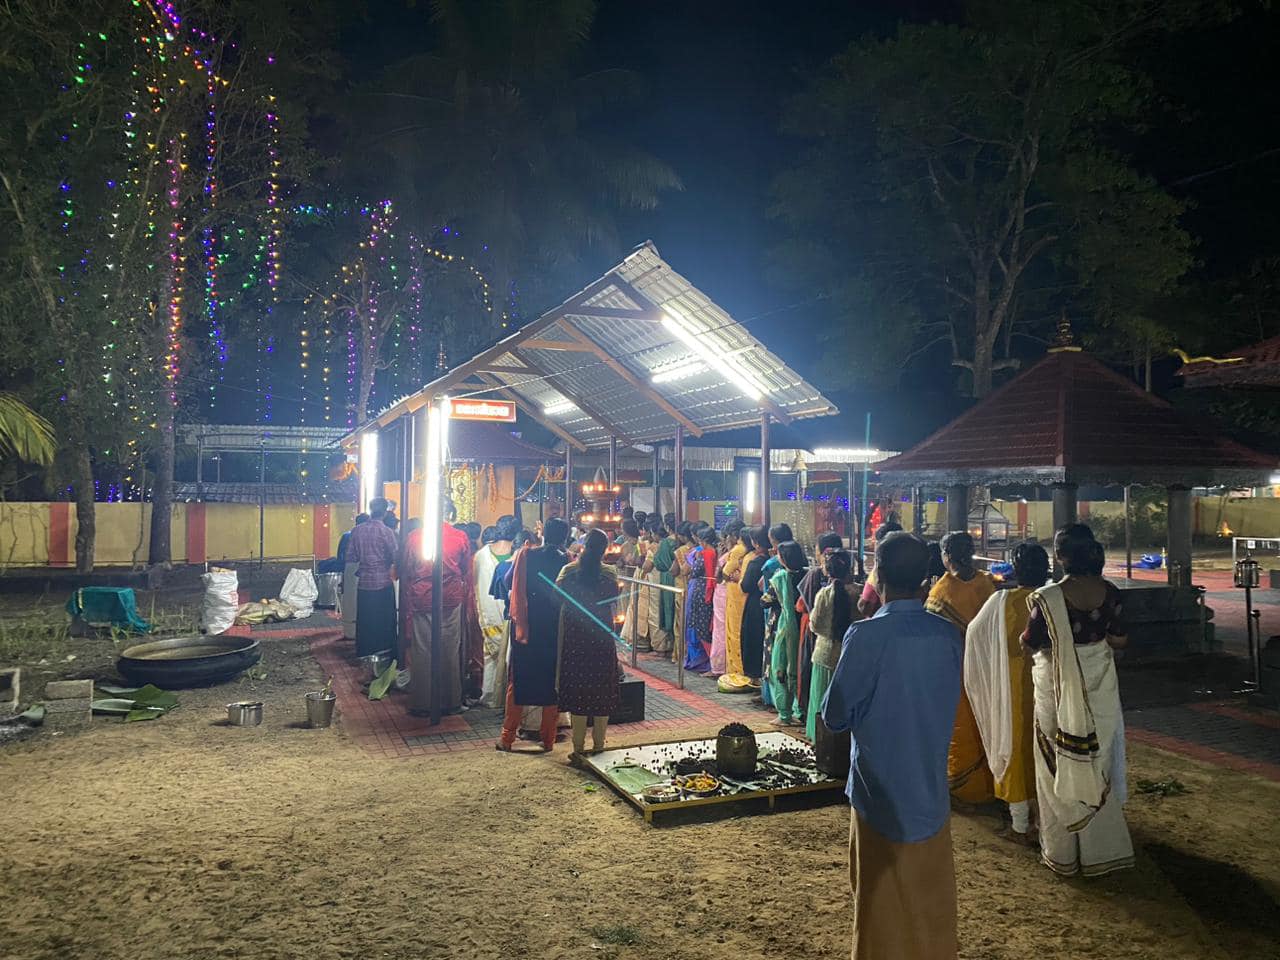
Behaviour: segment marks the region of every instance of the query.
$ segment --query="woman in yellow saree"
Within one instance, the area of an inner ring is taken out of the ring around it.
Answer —
[[[1032,845],[1031,812],[1036,795],[1033,733],[1035,708],[1031,655],[1024,650],[1021,639],[1030,618],[1029,598],[1049,581],[1049,554],[1039,544],[1028,542],[1017,545],[1011,554],[1016,587],[1000,590],[989,599],[966,631],[964,665],[965,693],[973,709],[989,767],[995,780],[995,796],[1009,805],[1011,827],[1000,835],[1027,845]]]
[[[719,681],[719,689],[724,692],[746,692],[751,689],[749,676],[745,675],[742,648],[742,616],[747,597],[740,588],[740,583],[748,548],[743,541],[744,526],[740,520],[730,521],[725,530],[726,537],[732,536],[733,543],[725,558],[720,574],[726,586],[725,601],[726,669]]]
[[[968,532],[949,533],[941,542],[944,565],[947,571],[931,589],[925,609],[949,620],[963,632],[996,590],[992,577],[974,567],[974,542]],[[986,760],[981,738],[969,699],[962,689],[948,757],[948,775],[952,799],[968,804],[980,804],[994,800],[994,782]]]
[[[686,521],[679,524],[676,533],[677,544],[673,568],[674,576],[674,585],[681,591],[676,595],[674,617],[674,634],[671,655],[671,660],[680,660],[684,657],[685,605],[688,588],[688,576],[685,561],[688,554],[693,548],[692,535],[692,524]]]

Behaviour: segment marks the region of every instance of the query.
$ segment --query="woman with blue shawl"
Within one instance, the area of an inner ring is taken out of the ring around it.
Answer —
[[[689,571],[689,586],[686,609],[686,652],[684,669],[704,674],[710,670],[710,651],[717,563],[717,538],[714,528],[705,524],[696,531],[698,546],[686,557],[686,565]]]

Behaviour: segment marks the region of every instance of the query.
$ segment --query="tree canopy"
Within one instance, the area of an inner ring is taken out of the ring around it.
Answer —
[[[787,273],[827,292],[838,335],[829,346],[831,369],[884,377],[917,352],[946,343],[953,365],[966,370],[965,389],[978,397],[990,392],[997,369],[1018,364],[1017,337],[1041,338],[1062,313],[1097,328],[1117,327],[1130,333],[1151,322],[1148,308],[1191,267],[1192,240],[1178,223],[1183,207],[1129,160],[1125,140],[1137,135],[1153,90],[1125,52],[1141,36],[1178,27],[1207,5],[1139,0],[1073,0],[1055,5],[969,3],[963,24],[902,24],[891,37],[857,40],[787,110],[783,129],[806,144],[799,162],[777,179],[773,212],[790,230],[778,254]]]

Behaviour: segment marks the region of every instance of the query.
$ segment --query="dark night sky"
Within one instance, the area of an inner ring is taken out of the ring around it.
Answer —
[[[776,133],[783,103],[849,41],[867,32],[887,32],[898,19],[926,20],[952,17],[957,3],[937,0],[858,2],[807,0],[782,7],[775,2],[659,2],[640,4],[602,0],[585,69],[595,65],[627,67],[646,77],[650,92],[646,103],[625,118],[632,138],[672,165],[684,181],[685,191],[667,197],[658,211],[623,218],[621,251],[600,251],[581,281],[586,283],[633,245],[651,238],[669,261],[805,374],[814,357],[797,346],[796,333],[813,328],[813,311],[790,306],[805,296],[772,287],[766,280],[767,255],[777,233],[766,214],[771,179],[797,147]],[[1169,103],[1142,144],[1141,163],[1164,185],[1195,202],[1186,224],[1203,239],[1198,254],[1207,275],[1222,276],[1248,260],[1275,250],[1280,206],[1280,155],[1245,163],[1231,170],[1181,182],[1280,145],[1257,105],[1275,88],[1273,57],[1276,17],[1255,12],[1230,25],[1157,41],[1139,52]],[[433,42],[423,4],[411,9],[400,0],[369,0],[366,15],[350,14],[342,38],[348,76],[357,76]],[[867,393],[833,397],[861,425],[863,410],[874,410],[877,443],[902,448],[957,409],[943,376],[926,388],[907,385],[891,397]]]

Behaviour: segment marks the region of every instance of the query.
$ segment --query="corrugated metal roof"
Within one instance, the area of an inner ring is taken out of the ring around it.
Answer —
[[[756,424],[766,411],[782,422],[837,414],[837,408],[713,301],[662,260],[653,244],[647,242],[590,286],[503,341],[401,401],[343,440],[350,443],[364,429],[383,426],[427,403],[433,395],[487,394],[515,398],[523,411],[565,439],[583,448],[606,446],[612,435],[624,443],[669,440],[681,425],[693,436]],[[654,374],[683,367],[685,376],[654,382]]]
[[[175,501],[182,502],[194,501],[251,504],[265,503],[271,505],[284,505],[304,503],[351,502],[354,498],[354,489],[349,485],[334,485],[322,487],[314,487],[303,484],[277,483],[207,482],[199,485],[191,482],[178,482],[174,484],[173,496]]]

